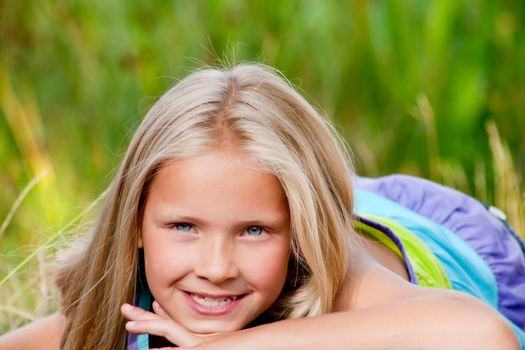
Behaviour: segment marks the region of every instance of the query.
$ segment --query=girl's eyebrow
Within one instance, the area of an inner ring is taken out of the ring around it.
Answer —
[[[172,212],[168,212],[166,213],[162,213],[157,216],[157,217],[160,221],[181,222],[189,222],[204,225],[208,224],[208,221],[195,217],[187,215],[182,215]]]
[[[285,218],[278,217],[270,219],[259,218],[240,220],[235,222],[235,226],[239,226],[257,225],[264,226],[273,226],[277,227],[285,223]],[[160,216],[162,220],[173,221],[186,221],[197,224],[202,225],[209,225],[210,223],[206,220],[192,216],[188,215],[169,214]]]
[[[238,225],[243,227],[251,225],[257,226],[261,226],[266,227],[266,226],[271,227],[278,227],[284,223],[283,220],[278,219],[272,220],[268,220],[254,219],[252,220],[242,220],[237,222]]]

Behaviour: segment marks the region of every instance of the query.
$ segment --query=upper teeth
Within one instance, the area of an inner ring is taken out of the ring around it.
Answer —
[[[202,305],[215,307],[224,305],[231,301],[236,299],[238,297],[236,296],[217,298],[202,297],[198,295],[194,294],[190,294],[193,299],[198,303]]]

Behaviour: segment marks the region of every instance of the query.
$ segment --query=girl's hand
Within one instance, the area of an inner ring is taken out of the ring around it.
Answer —
[[[195,335],[173,320],[169,316],[160,306],[158,302],[154,300],[153,307],[154,313],[150,312],[138,307],[133,306],[129,304],[123,304],[121,308],[121,314],[131,322],[126,322],[126,328],[129,333],[147,333],[152,335],[161,336],[173,343],[179,345],[179,349],[187,347],[193,348],[199,345],[217,338],[219,335],[212,334],[203,336]]]

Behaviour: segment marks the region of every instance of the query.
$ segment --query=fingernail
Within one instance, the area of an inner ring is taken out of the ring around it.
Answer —
[[[131,305],[126,303],[127,304],[123,304],[122,309],[124,311],[130,311],[134,308]]]
[[[126,326],[128,327],[132,327],[135,326],[135,322],[133,321],[129,321],[131,322],[127,322]]]

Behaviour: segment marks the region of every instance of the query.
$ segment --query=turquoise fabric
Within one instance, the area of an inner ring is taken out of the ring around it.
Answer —
[[[465,292],[482,300],[496,309],[498,308],[498,292],[495,278],[490,269],[477,253],[451,231],[444,227],[386,198],[367,191],[357,190],[353,193],[355,197],[355,210],[357,215],[373,215],[392,219],[417,235],[437,257],[441,262],[454,290]],[[509,321],[520,343],[520,349],[525,350],[525,332]]]
[[[146,286],[141,286],[139,291],[138,306],[145,310],[150,310],[152,302],[153,302],[153,298],[149,290]],[[149,350],[149,336],[147,333],[137,334],[137,350]]]
[[[454,289],[468,293],[477,297],[496,308],[498,304],[496,281],[490,269],[480,257],[464,242],[452,232],[444,227],[390,200],[366,191],[356,190],[355,195],[356,214],[369,214],[392,219],[417,235],[437,257],[441,262]]]

